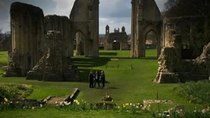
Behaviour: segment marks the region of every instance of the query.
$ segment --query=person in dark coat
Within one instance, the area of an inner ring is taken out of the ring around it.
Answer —
[[[100,71],[97,70],[95,74],[95,81],[94,86],[96,86],[96,82],[99,88],[100,86]]]
[[[104,71],[101,71],[101,78],[100,76],[101,79],[103,89],[105,86],[105,75]]]
[[[93,75],[92,70],[89,74],[89,88],[94,88],[94,73]]]

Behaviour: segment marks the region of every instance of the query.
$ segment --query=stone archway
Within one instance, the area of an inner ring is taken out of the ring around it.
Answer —
[[[85,36],[84,41],[84,56],[95,57],[97,57],[99,53],[98,51],[99,37],[99,0],[75,0],[71,13],[70,12],[71,27],[73,30],[73,35],[77,32],[77,30],[81,31],[84,35]],[[73,38],[73,36],[71,37]]]
[[[161,39],[160,35],[161,36],[160,32],[157,30],[159,30],[158,27],[153,24],[152,24],[148,25],[148,26],[144,28],[143,35],[143,44],[142,45],[143,47],[141,51],[145,58],[146,54],[146,51],[147,47],[145,46],[147,46],[146,42],[148,34],[152,32],[154,36],[153,43],[155,42],[154,46],[153,44],[154,47],[153,48],[157,49],[157,58],[159,55],[161,50],[160,46],[161,42],[160,37]]]
[[[114,40],[112,43],[112,49],[115,50],[120,50],[120,42],[118,40]]]
[[[131,37],[131,56],[135,58],[141,57],[145,57],[145,36],[150,30],[154,30],[156,32],[157,38],[157,44],[158,54],[160,53],[161,41],[161,33],[162,21],[162,17],[160,12],[154,0],[132,0],[132,12]]]

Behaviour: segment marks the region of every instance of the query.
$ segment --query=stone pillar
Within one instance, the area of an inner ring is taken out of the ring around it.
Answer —
[[[65,55],[67,57],[71,57],[73,54],[73,40],[71,36],[72,34],[71,30],[70,21],[68,18],[69,17],[64,16],[50,15],[47,16],[46,15],[44,19],[45,23],[45,30],[46,32],[50,30],[56,30],[61,32],[61,37],[59,37],[63,40],[63,44],[64,50],[63,55]]]
[[[131,47],[131,56],[135,58],[142,57],[146,56],[145,55],[145,47],[144,40],[142,34],[143,36],[143,28],[142,30],[143,20],[142,22],[143,18],[142,14],[143,12],[143,2],[139,2],[138,0],[132,0],[132,25],[131,29],[132,29],[131,33],[132,37],[131,35],[132,40]]]
[[[48,31],[46,37],[47,50],[43,56],[32,70],[28,72],[27,77],[27,79],[34,80],[54,81],[79,81],[79,73],[76,68],[77,67],[73,66],[70,60],[71,59],[67,57],[61,52],[64,52],[65,48],[63,45],[63,39],[61,38],[62,36],[60,31]]]
[[[181,39],[180,35],[176,34],[170,34],[172,35],[170,40],[172,41],[170,46],[166,47],[164,47],[161,51],[161,53],[159,57],[158,62],[159,66],[157,75],[155,80],[154,81],[158,83],[175,83],[180,82],[179,74],[177,73],[181,66],[181,49],[180,51],[181,42],[180,44]]]
[[[84,42],[86,42],[85,45],[86,48],[86,45],[89,50],[88,49],[88,54],[87,56],[97,57],[99,54],[99,27],[99,0],[91,0],[93,1],[89,3],[89,7],[88,11],[89,9],[88,17],[89,21],[88,32],[88,36],[89,38]]]
[[[131,57],[136,57],[134,56],[135,54],[135,36],[136,28],[135,30],[136,21],[135,23],[136,17],[135,18],[136,14],[136,11],[135,0],[132,0],[131,2],[132,6],[131,21]]]
[[[44,18],[43,11],[39,8],[35,6],[30,5],[23,3],[16,2],[11,5],[10,13],[11,23],[12,47],[11,58],[11,60],[9,63],[8,72],[7,70],[6,76],[25,76],[28,70],[29,71],[35,65],[40,57],[41,57],[42,53],[41,45],[43,40],[44,34],[44,27],[43,29]]]

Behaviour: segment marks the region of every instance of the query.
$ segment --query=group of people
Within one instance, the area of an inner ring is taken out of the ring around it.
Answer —
[[[105,75],[104,71],[96,70],[96,71],[94,74],[93,71],[90,71],[89,76],[89,88],[93,88],[96,87],[96,83],[98,87],[100,87],[104,88],[105,86]],[[102,82],[102,87],[101,85]]]

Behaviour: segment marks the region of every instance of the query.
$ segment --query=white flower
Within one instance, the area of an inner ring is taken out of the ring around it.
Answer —
[[[206,113],[206,110],[204,109],[200,112],[205,113]]]
[[[71,102],[66,102],[65,100],[64,105],[66,105],[67,106],[71,104]]]
[[[3,101],[8,102],[8,99],[6,98],[3,99],[5,100]]]

